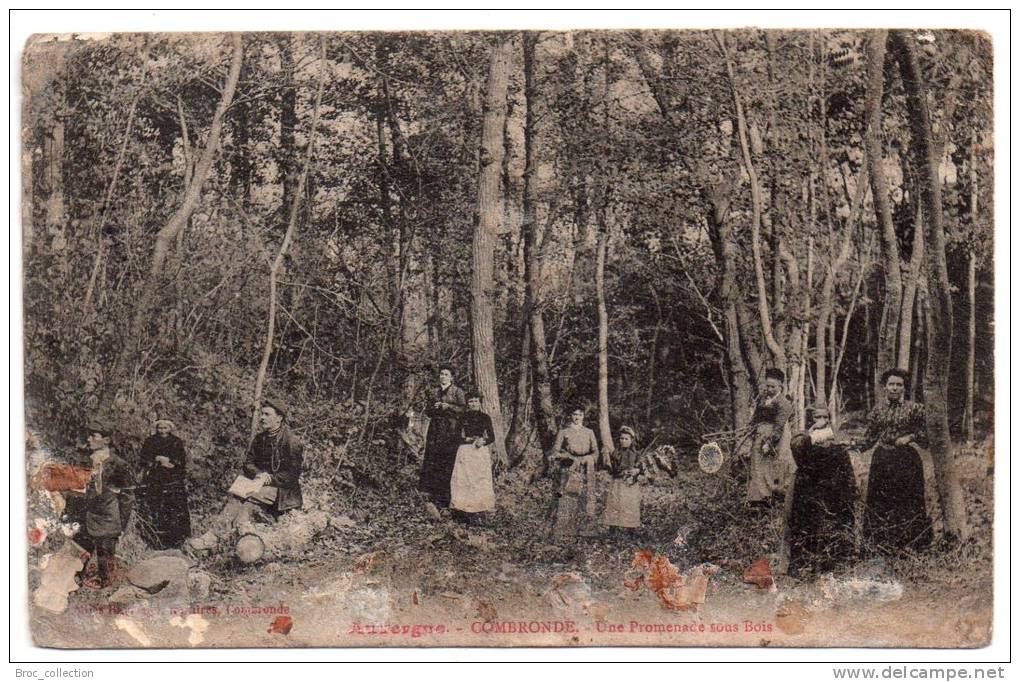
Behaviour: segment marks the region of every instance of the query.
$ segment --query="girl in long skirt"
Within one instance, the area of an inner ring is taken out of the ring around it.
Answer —
[[[606,505],[602,519],[602,524],[614,528],[627,529],[632,532],[641,527],[641,489],[638,479],[640,472],[638,451],[634,448],[635,432],[629,426],[623,426],[618,437],[620,448],[610,455],[613,480],[608,493]]]
[[[468,514],[495,511],[495,506],[491,455],[488,447],[495,439],[491,419],[487,414],[481,411],[481,399],[478,393],[472,392],[467,395],[467,409],[461,423],[461,437],[462,443],[458,449],[451,479],[451,509]]]

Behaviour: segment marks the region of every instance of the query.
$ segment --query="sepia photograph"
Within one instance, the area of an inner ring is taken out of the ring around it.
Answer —
[[[316,31],[33,33],[21,50],[20,84],[24,454],[11,452],[26,495],[27,589],[24,601],[33,646],[46,650],[397,647],[683,647],[976,649],[992,642],[996,375],[993,36],[979,30],[937,28],[683,28],[358,31],[320,25]]]

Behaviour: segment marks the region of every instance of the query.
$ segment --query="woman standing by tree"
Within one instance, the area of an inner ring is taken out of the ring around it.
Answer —
[[[464,391],[454,384],[452,368],[447,365],[442,365],[439,372],[439,388],[435,391],[432,404],[427,407],[426,413],[430,419],[427,432],[421,474],[418,489],[432,498],[431,504],[440,507],[446,507],[450,504],[451,481],[457,450],[460,444],[460,419],[466,404]]]
[[[581,406],[572,411],[569,424],[559,431],[550,454],[550,459],[557,477],[557,495],[552,532],[553,538],[568,539],[574,537],[578,530],[577,512],[581,495],[586,495],[585,514],[589,522],[595,517],[595,465],[599,455],[599,448],[594,432],[584,425],[585,411]]]
[[[931,541],[931,523],[926,514],[923,469],[920,450],[927,442],[923,405],[903,399],[908,375],[907,370],[894,368],[885,371],[880,378],[887,395],[887,403],[874,408],[868,418],[868,428],[864,438],[864,447],[874,447],[868,479],[864,529],[865,537],[882,552],[924,549]]]

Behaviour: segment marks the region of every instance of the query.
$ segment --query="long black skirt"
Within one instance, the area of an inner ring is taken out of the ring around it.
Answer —
[[[457,443],[451,443],[443,439],[427,440],[424,453],[418,489],[422,492],[432,497],[436,504],[440,506],[449,506],[451,494],[451,481],[456,460]]]
[[[857,488],[848,454],[844,447],[816,447],[795,439],[794,446],[801,446],[797,453],[798,467],[792,493],[793,497],[789,526],[790,552],[790,573],[831,571],[850,560],[853,555],[854,503],[857,497]]]
[[[869,473],[867,498],[863,530],[865,539],[882,553],[897,554],[906,551],[919,551],[927,547],[932,539],[932,527],[926,511],[923,466],[920,456],[913,447],[908,445],[892,447],[875,447]]]
[[[188,503],[188,494],[184,482],[152,481],[139,497],[139,503],[140,533],[146,544],[155,549],[169,549],[180,548],[191,535],[191,524]]]

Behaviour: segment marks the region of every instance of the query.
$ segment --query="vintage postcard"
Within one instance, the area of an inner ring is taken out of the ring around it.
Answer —
[[[29,621],[34,645],[47,648],[686,646],[975,648],[991,639],[994,449],[993,38],[970,30],[749,29],[651,30],[36,34],[23,50],[21,176]]]

